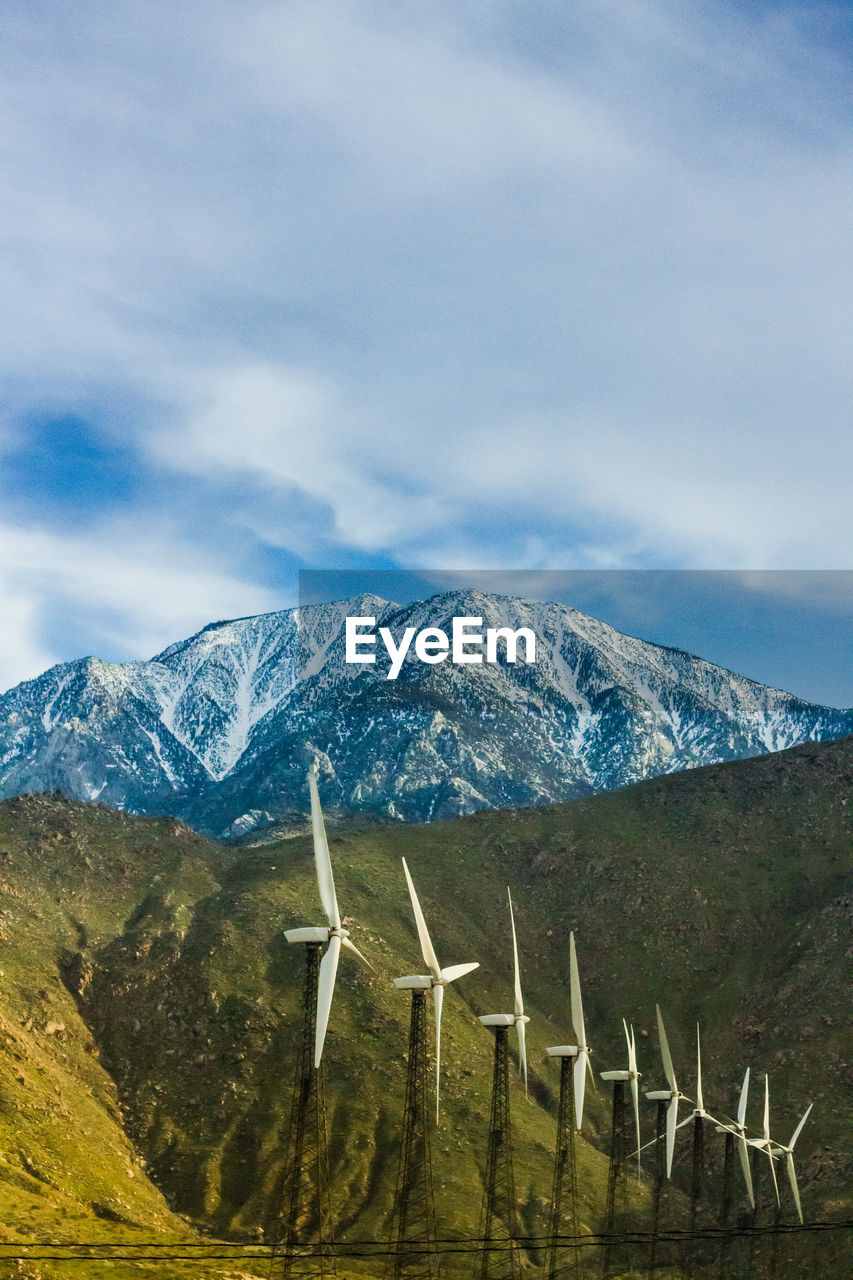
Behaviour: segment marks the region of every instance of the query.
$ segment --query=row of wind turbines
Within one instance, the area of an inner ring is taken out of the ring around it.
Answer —
[[[794,1148],[813,1106],[809,1104],[787,1145],[770,1136],[769,1080],[765,1077],[763,1124],[761,1132],[750,1135],[745,1124],[751,1071],[746,1069],[735,1116],[713,1115],[705,1106],[702,1078],[701,1047],[697,1025],[696,1096],[693,1100],[679,1089],[661,1009],[656,1005],[657,1027],[666,1088],[644,1092],[647,1100],[658,1104],[658,1137],[641,1145],[640,1086],[635,1029],[622,1019],[628,1057],[626,1068],[600,1072],[602,1080],[612,1083],[615,1089],[630,1088],[636,1146],[630,1157],[636,1159],[637,1177],[641,1177],[641,1152],[663,1140],[665,1144],[665,1177],[672,1178],[677,1131],[693,1122],[697,1142],[706,1123],[737,1146],[746,1192],[753,1211],[756,1205],[750,1162],[750,1150],[763,1154],[768,1160],[778,1207],[781,1198],[775,1164],[784,1162],[799,1222],[804,1222],[794,1159]],[[328,922],[326,926],[291,929],[284,934],[288,942],[317,949],[324,947],[316,987],[316,1010],[305,1009],[309,1027],[313,1022],[313,1067],[319,1071],[328,1027],[341,949],[345,949],[373,968],[353,942],[341,919],[314,767],[308,774],[316,873],[320,897]],[[480,966],[474,961],[442,967],[438,960],[409,868],[403,858],[403,868],[426,972],[394,978],[396,988],[412,991],[413,1001],[431,991],[435,1026],[435,1118],[439,1120],[441,1080],[441,1027],[445,988]],[[569,934],[569,979],[571,1020],[576,1043],[548,1047],[547,1053],[571,1070],[574,1129],[579,1132],[582,1126],[587,1078],[595,1084],[585,1026],[579,968],[574,933]],[[526,1029],[529,1019],[524,1010],[516,929],[511,893],[507,891],[513,958],[514,992],[513,1011],[482,1015],[479,1022],[495,1031],[496,1042],[513,1027],[517,1038],[519,1068],[527,1094],[528,1076]],[[680,1104],[689,1104],[691,1112],[679,1121]]]

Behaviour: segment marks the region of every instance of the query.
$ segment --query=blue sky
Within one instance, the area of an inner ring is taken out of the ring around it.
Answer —
[[[211,620],[295,604],[299,568],[845,569],[850,567],[850,200],[849,33],[843,5],[653,0],[335,2],[8,0],[3,9],[2,103],[5,119],[0,426],[0,688],[83,652],[114,659],[147,656]],[[817,649],[850,613],[820,604]]]

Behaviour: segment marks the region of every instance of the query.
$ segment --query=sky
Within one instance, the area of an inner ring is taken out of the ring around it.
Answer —
[[[727,0],[394,0],[203,0],[6,0],[1,17],[4,195],[0,215],[0,690],[83,653],[114,660],[149,656],[208,622],[296,604],[299,569],[733,570],[754,600],[769,598],[751,570],[850,570],[851,236],[850,33],[842,4]],[[812,665],[835,663],[850,596],[845,585],[816,604]],[[771,590],[774,627],[793,597]]]

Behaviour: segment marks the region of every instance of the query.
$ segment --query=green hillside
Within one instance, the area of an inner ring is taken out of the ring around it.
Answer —
[[[492,1042],[475,1015],[511,1009],[511,966],[505,885],[513,886],[529,1027],[531,1098],[513,1081],[516,1184],[524,1232],[545,1230],[558,1076],[544,1046],[572,1039],[568,1011],[568,931],[575,929],[595,1070],[624,1065],[621,1018],[635,1022],[645,1087],[663,1085],[653,1021],[655,1000],[663,1006],[680,1085],[688,1095],[693,1086],[695,1022],[702,1023],[706,1106],[731,1114],[746,1065],[755,1081],[747,1122],[759,1128],[764,1071],[770,1074],[772,1133],[786,1142],[808,1101],[816,1104],[796,1150],[804,1210],[810,1220],[843,1216],[849,1128],[838,1107],[850,1068],[845,1046],[845,897],[851,852],[848,812],[853,755],[850,740],[665,777],[560,807],[482,813],[447,823],[337,831],[330,838],[341,910],[376,972],[343,957],[324,1060],[339,1237],[348,1241],[382,1236],[387,1229],[404,1083],[408,1000],[389,979],[422,968],[399,858],[409,861],[442,965],[477,958],[482,968],[452,987],[445,1002],[443,1116],[433,1147],[440,1228],[444,1235],[477,1231],[485,1147]],[[193,1240],[195,1228],[240,1241],[259,1240],[282,1157],[281,1136],[289,1111],[303,954],[283,941],[285,927],[322,921],[307,837],[233,850],[203,840],[173,821],[141,819],[52,796],[28,796],[0,805],[0,1009],[3,1037],[0,1061],[0,1240]],[[602,1086],[589,1100],[579,1152],[584,1225],[602,1228],[610,1097]],[[188,1275],[184,1264],[29,1263],[30,1273],[0,1261],[0,1275]],[[826,1277],[846,1274],[835,1236],[820,1237],[820,1269]],[[676,1159],[684,1187],[689,1175],[689,1128],[683,1129]],[[204,1274],[265,1274],[244,1260]],[[644,1101],[643,1127],[651,1137],[654,1107]],[[675,1193],[667,1211],[684,1226]]]

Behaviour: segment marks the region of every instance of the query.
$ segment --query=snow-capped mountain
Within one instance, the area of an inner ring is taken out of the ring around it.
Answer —
[[[211,833],[237,833],[305,808],[304,766],[312,757],[320,760],[323,798],[330,809],[416,821],[449,816],[484,807],[545,803],[622,786],[641,777],[778,750],[809,740],[828,740],[853,734],[853,713],[817,706],[732,673],[683,651],[636,640],[567,606],[467,592],[451,593],[403,607],[371,596],[211,625],[146,662],[108,664],[91,657],[55,667],[0,697],[0,796],[59,788],[70,796],[144,813],[172,813]],[[477,665],[424,664],[410,652],[396,681],[386,680],[389,660],[380,644],[374,666],[344,662],[344,618],[367,613],[399,637],[405,627],[451,629],[453,616],[480,616],[486,627],[531,627],[537,638],[536,661]]]

